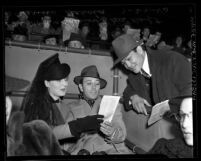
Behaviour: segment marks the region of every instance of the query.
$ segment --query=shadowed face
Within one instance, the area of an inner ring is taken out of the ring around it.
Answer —
[[[48,45],[56,45],[57,44],[56,39],[55,37],[51,37],[53,38],[49,38],[45,40],[45,43]]]
[[[180,108],[180,122],[181,130],[182,130],[185,141],[188,145],[193,146],[193,125],[192,108],[192,98],[185,98],[182,102]]]
[[[89,99],[95,99],[99,96],[100,88],[100,80],[97,78],[88,77],[84,77],[83,79],[83,83],[78,85],[80,86],[79,87],[82,92],[83,92],[84,96],[88,98]]]
[[[65,96],[65,95],[67,91],[68,81],[68,77],[65,78],[60,80],[53,80],[49,81],[45,80],[45,85],[48,89],[50,96],[52,96],[53,99],[56,100],[60,97]]]
[[[127,69],[135,73],[139,73],[143,65],[145,55],[144,51],[143,51],[141,46],[138,46],[136,50],[132,50],[128,55],[128,56],[124,58],[121,62],[124,66]]]

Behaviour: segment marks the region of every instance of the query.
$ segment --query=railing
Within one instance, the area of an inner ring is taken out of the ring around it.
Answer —
[[[8,94],[11,96],[18,97],[24,97],[27,93],[27,91],[12,91]],[[79,99],[79,94],[67,93],[66,94],[64,97],[64,99]]]
[[[31,48],[41,50],[39,49],[50,50],[54,50],[59,52],[63,51],[64,52],[69,52],[83,54],[97,55],[102,56],[111,56],[111,52],[109,51],[103,51],[87,49],[67,48],[69,47],[59,46],[52,46],[41,43],[37,43],[32,41],[28,41],[24,42],[16,41],[6,40],[5,43],[5,45],[10,46],[17,46],[27,48]],[[113,95],[118,95],[118,84],[119,76],[118,69],[116,68],[114,68],[113,77]],[[76,99],[78,98],[77,94],[67,94],[67,96],[66,97],[74,99]],[[11,95],[19,96],[21,94],[15,92]]]
[[[10,46],[16,46],[28,48],[39,49],[37,50],[43,49],[48,50],[52,50],[60,52],[62,51],[63,52],[70,52],[82,54],[98,55],[101,56],[111,56],[111,55],[110,51],[104,51],[89,49],[83,49],[71,48],[60,45],[62,46],[59,46],[47,45],[43,43],[38,42],[40,43],[38,43],[33,41],[27,41],[23,42],[10,40],[6,40],[5,43],[5,45]]]

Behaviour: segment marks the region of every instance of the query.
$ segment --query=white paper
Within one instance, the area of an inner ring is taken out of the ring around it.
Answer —
[[[158,121],[162,119],[163,117],[163,115],[167,108],[168,109],[169,109],[169,105],[168,101],[170,100],[166,100],[157,104],[152,107],[152,111],[150,117],[148,121],[148,126],[149,126]]]
[[[120,96],[116,96],[104,95],[101,101],[100,107],[99,109],[99,113],[97,114],[104,115],[104,121],[108,121],[111,122],[114,114],[119,102],[120,98]]]

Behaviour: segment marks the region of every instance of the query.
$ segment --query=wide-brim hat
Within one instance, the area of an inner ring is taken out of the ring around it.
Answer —
[[[138,46],[142,44],[142,40],[135,39],[133,35],[125,34],[124,34],[120,36],[115,39],[112,43],[113,48],[115,53],[118,58],[114,61],[114,67],[117,64],[127,56],[130,52],[132,50]]]
[[[88,77],[97,78],[100,80],[100,89],[106,88],[104,87],[107,85],[107,81],[101,78],[98,71],[96,66],[94,65],[92,65],[90,66],[85,67],[81,72],[81,75],[80,76],[76,76],[74,79],[75,84],[79,85],[79,84],[83,83],[81,81],[84,77]]]
[[[5,78],[5,83],[6,87],[5,85],[6,94],[13,91],[18,91],[16,90],[22,89],[29,85],[31,83],[27,80],[23,80],[25,79],[16,78],[11,76],[6,75]]]
[[[59,56],[59,55],[57,52],[55,55],[51,56],[43,61],[39,66],[37,73],[37,77],[41,77],[43,81],[44,80],[48,80],[46,81],[55,80],[60,80],[66,78],[70,73],[71,69],[69,65],[65,63],[60,63]]]

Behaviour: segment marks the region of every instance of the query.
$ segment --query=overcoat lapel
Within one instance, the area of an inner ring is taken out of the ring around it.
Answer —
[[[151,89],[152,93],[154,102],[155,103],[159,102],[159,95],[158,95],[159,93],[157,83],[161,83],[159,82],[157,82],[157,78],[158,76],[157,72],[160,70],[158,68],[155,60],[152,59],[154,59],[153,55],[150,54],[150,50],[148,50],[147,53],[149,65],[150,71],[152,75],[151,79],[152,87],[152,91]]]

